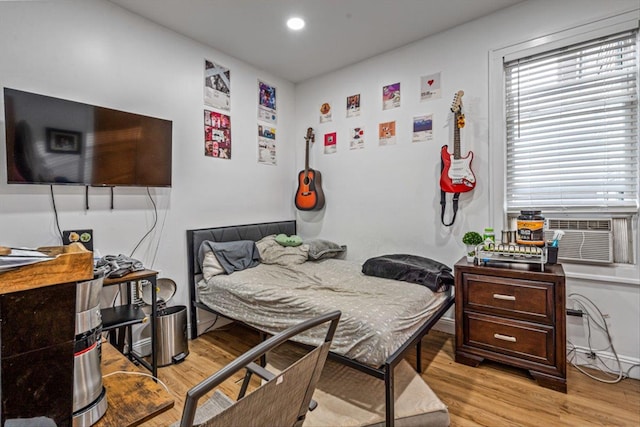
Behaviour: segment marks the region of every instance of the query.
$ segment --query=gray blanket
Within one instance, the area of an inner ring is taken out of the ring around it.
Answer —
[[[227,317],[239,320],[270,333],[276,333],[309,318],[337,309],[343,311],[332,345],[333,351],[372,366],[379,366],[413,334],[437,310],[447,297],[447,292],[434,293],[428,287],[412,283],[367,276],[362,273],[360,264],[343,260],[328,259],[323,261],[308,261],[300,265],[286,266],[264,264],[228,275],[220,274],[198,283],[198,292],[200,301]],[[304,344],[317,344],[324,336],[325,330],[317,328],[296,337]]]
[[[206,251],[212,251],[220,264],[227,274],[231,274],[235,271],[240,271],[248,268],[257,266],[260,261],[260,255],[258,250],[254,241],[246,240],[222,242],[206,241],[201,243],[198,253],[198,261],[202,269],[203,261]]]

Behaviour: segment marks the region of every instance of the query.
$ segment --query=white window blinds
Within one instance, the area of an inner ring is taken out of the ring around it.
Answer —
[[[634,30],[511,61],[505,62],[507,165],[506,201],[508,212],[516,212],[523,208],[538,208],[548,211],[586,210],[613,211],[638,211],[638,65],[637,30]]]

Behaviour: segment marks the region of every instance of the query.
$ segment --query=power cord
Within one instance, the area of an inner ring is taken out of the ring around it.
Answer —
[[[628,377],[623,371],[622,366],[617,353],[613,345],[612,339],[604,316],[600,310],[590,299],[583,295],[575,293],[570,293],[568,298],[573,300],[580,308],[587,323],[587,340],[589,351],[587,357],[599,362],[611,372],[605,371],[596,364],[591,363],[580,365],[576,363],[577,351],[576,347],[571,341],[567,341],[571,348],[567,353],[568,362],[582,373],[595,380],[605,383],[614,384]],[[605,333],[608,343],[607,347],[600,349],[593,349],[591,340],[592,338],[592,324]],[[617,364],[617,369],[612,369],[598,354],[598,352],[606,351],[610,350],[614,357]],[[610,377],[608,378],[603,378],[592,374],[582,368],[583,366],[594,369]],[[597,313],[597,320],[591,312],[590,308]],[[632,369],[630,368],[627,373]]]
[[[141,244],[146,238],[155,228],[157,224],[158,218],[157,206],[150,193],[149,187],[146,187],[147,193],[152,204],[154,209],[154,222],[150,229],[147,232],[140,240],[136,246],[134,248],[131,253],[129,257],[133,258],[133,255],[138,248]]]
[[[163,235],[166,222],[166,220],[168,213],[168,209],[165,207],[164,215],[159,234],[160,237],[157,240],[155,250],[153,254],[153,255],[150,268],[153,269],[155,263],[159,248],[160,244],[160,239]]]
[[[626,378],[630,377],[630,373],[633,368],[635,368],[640,367],[640,363],[636,363],[636,364],[631,365],[627,371],[625,372],[625,376]]]
[[[155,380],[164,387],[165,390],[169,393],[171,393],[169,389],[166,384],[161,381],[158,377],[154,377],[153,375],[142,372],[122,371],[115,371],[108,374],[103,375],[103,379],[113,375],[118,374],[136,375],[149,377]]]
[[[55,199],[53,189],[53,185],[50,185],[50,189],[51,197],[54,213],[55,222],[59,235],[59,237],[62,244],[63,241],[63,234],[60,227],[59,222],[58,214],[55,202]]]

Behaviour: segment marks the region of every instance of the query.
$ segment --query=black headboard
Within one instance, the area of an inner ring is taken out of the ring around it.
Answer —
[[[202,242],[207,240],[212,241],[221,242],[241,240],[250,240],[257,241],[268,235],[283,233],[289,235],[296,234],[296,224],[295,220],[286,221],[229,226],[191,230],[187,230],[188,257],[190,266],[193,270],[189,272],[190,277],[201,273],[200,267],[197,260],[197,256],[199,248]]]
[[[229,226],[187,230],[188,275],[189,287],[192,329],[192,338],[197,337],[197,316],[196,309],[199,305],[196,299],[196,275],[201,274],[201,270],[197,258],[199,248],[203,241],[209,240],[219,242],[242,240],[250,240],[257,241],[268,235],[277,234],[284,234],[291,235],[296,234],[296,220]]]

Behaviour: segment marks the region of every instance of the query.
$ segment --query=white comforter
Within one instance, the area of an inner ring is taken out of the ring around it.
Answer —
[[[437,309],[445,300],[447,293],[434,293],[425,286],[363,275],[360,264],[344,260],[327,259],[322,261],[310,261],[290,267],[264,264],[228,275],[224,274],[213,276],[208,281],[202,280],[198,283],[199,300],[224,316],[241,321],[266,332],[276,333],[309,318],[337,309],[343,311],[331,350],[347,357],[375,367],[379,366],[413,334]],[[301,336],[299,341],[308,344],[317,344],[324,336],[327,328],[318,329]]]

